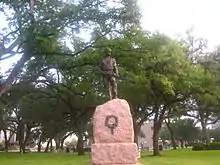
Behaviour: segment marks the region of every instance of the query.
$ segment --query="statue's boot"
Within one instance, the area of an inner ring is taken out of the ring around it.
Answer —
[[[113,99],[117,99],[117,92],[115,90],[113,93]]]

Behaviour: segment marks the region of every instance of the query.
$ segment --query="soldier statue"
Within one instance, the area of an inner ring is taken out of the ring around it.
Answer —
[[[115,58],[112,57],[112,52],[109,48],[105,50],[103,59],[101,61],[100,65],[100,69],[102,73],[102,77],[105,89],[107,90],[108,94],[110,100],[118,98],[117,97],[117,89],[116,76],[118,76],[118,70]]]

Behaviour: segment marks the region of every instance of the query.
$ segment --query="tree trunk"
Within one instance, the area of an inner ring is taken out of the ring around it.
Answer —
[[[22,131],[21,129],[21,134],[22,138],[20,143],[21,147],[21,149],[22,153],[26,153],[26,146],[30,136],[31,131],[31,127],[27,126],[29,125],[24,125],[22,129],[21,127]]]
[[[203,121],[201,121],[202,131],[202,136],[204,141],[205,139],[207,145],[208,143],[209,145],[210,141],[209,136],[207,130],[207,124]]]
[[[78,139],[76,149],[77,153],[78,151],[78,156],[83,155],[85,155],[84,146],[84,139],[83,141],[84,136],[85,124],[84,125],[83,121],[79,122],[78,121],[77,128],[77,135]]]
[[[83,134],[80,132],[78,135],[77,149],[78,155],[85,155],[84,148],[83,147],[84,143],[83,138]]]
[[[53,149],[53,145],[52,141],[53,139],[51,137],[50,144],[50,150],[52,153]]]
[[[24,129],[22,124],[20,123],[18,126],[18,138],[20,150],[20,153],[25,153],[24,146],[23,147],[24,135]]]
[[[48,141],[44,152],[48,152],[50,144],[51,140],[52,141],[51,137]]]
[[[182,139],[180,139],[180,142],[181,148],[184,148],[184,140]]]
[[[39,141],[37,145],[38,147],[38,152],[41,152],[41,141]]]
[[[22,153],[26,153],[26,149],[25,151],[26,145],[24,141],[21,146],[22,152]]]
[[[176,141],[174,135],[175,134],[171,134],[171,140],[173,148],[175,151],[177,148]]]
[[[138,140],[138,136],[135,132],[134,137],[134,142],[138,145],[139,145]]]
[[[60,140],[60,149],[63,150],[64,150],[64,142],[66,138],[62,138],[64,139]]]
[[[158,138],[159,140],[159,132],[161,128],[163,122],[166,109],[166,108],[165,104],[162,109],[160,106],[155,106],[154,110],[155,114],[154,118],[153,139],[153,156],[160,156],[159,147]]]
[[[25,147],[30,139],[31,131],[31,129],[33,127],[31,127],[27,125],[26,128],[26,129],[25,133],[26,131],[24,141],[24,145]]]
[[[168,118],[168,123],[166,120],[165,122],[167,127],[169,131],[170,132],[172,145],[174,150],[178,149],[177,148],[176,142],[173,130],[171,126],[170,127],[170,122]]]
[[[6,129],[3,129],[4,136],[5,142],[5,152],[8,152],[8,148],[9,142],[7,135],[7,133]]]
[[[153,156],[160,156],[159,147],[158,139],[159,137],[158,138],[159,133],[159,129],[157,128],[159,128],[157,123],[154,123],[153,138]]]
[[[138,140],[140,132],[141,127],[136,123],[134,123],[134,142],[138,145],[139,145],[138,142]]]
[[[60,148],[60,140],[57,138],[53,139],[55,140],[56,150],[59,150]]]
[[[37,143],[38,148],[38,152],[41,152],[41,148],[42,138],[43,134],[42,136],[43,132],[40,136],[38,144]]]

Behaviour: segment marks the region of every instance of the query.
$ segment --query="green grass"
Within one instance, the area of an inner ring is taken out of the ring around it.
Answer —
[[[141,162],[145,165],[216,165],[220,164],[220,151],[191,151],[190,149],[188,150],[183,150],[169,151],[163,152],[161,157],[157,157],[147,156],[143,154],[142,157]]]
[[[48,154],[42,153],[31,153],[20,155],[22,154],[14,153],[0,153],[0,164],[3,165],[87,165],[91,164],[90,156],[89,155],[83,156],[76,156],[71,154],[59,153],[60,154],[52,153],[46,153]],[[216,165],[220,164],[220,151],[201,151],[181,150],[177,150],[175,151],[168,151],[162,152],[163,156],[159,157],[154,157],[150,156],[146,153],[143,153],[142,156],[141,162],[145,165]]]

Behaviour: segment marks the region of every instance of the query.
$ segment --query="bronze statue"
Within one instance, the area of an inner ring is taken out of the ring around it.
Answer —
[[[100,65],[100,69],[102,73],[102,77],[105,89],[107,89],[108,95],[110,100],[117,98],[117,89],[116,76],[118,76],[118,70],[115,58],[112,57],[111,49],[106,49],[105,52],[103,59],[101,61]]]

